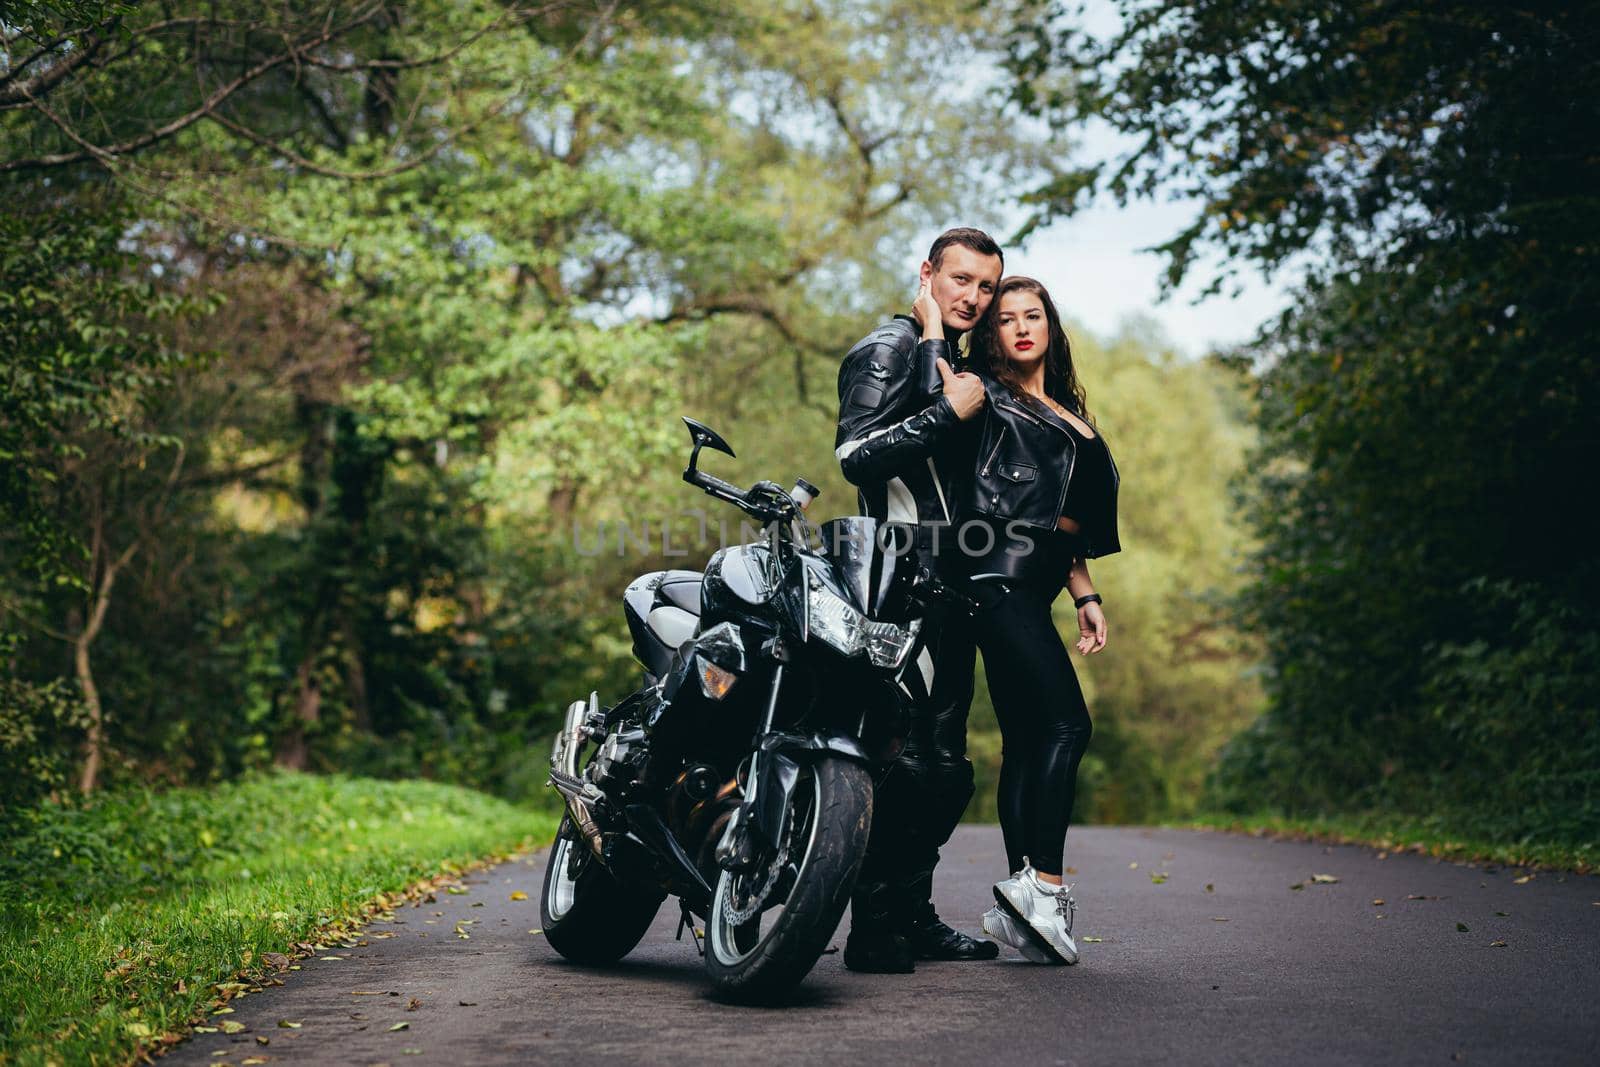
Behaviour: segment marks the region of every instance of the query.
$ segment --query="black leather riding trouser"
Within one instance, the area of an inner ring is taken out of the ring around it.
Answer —
[[[976,619],[991,698],[1002,737],[1003,755],[998,791],[999,815],[1011,872],[1021,870],[1025,857],[1042,873],[1061,875],[1065,840],[1075,797],[1078,769],[1093,732],[1080,684],[1050,610],[1059,586],[1020,582],[1011,588],[999,604],[979,614]]]
[[[939,848],[949,840],[973,793],[973,768],[966,756],[967,717],[973,695],[975,650],[970,620],[956,617],[941,620],[935,632],[925,634],[925,648],[902,676],[913,697],[907,745],[877,784],[869,848],[861,877],[861,889],[869,894],[875,886],[899,887],[897,905],[920,904],[929,900],[932,872],[939,859]]]

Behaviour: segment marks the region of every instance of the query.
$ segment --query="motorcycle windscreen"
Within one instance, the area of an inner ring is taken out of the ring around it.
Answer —
[[[868,617],[878,617],[888,600],[897,569],[897,560],[911,552],[911,528],[901,523],[879,523],[869,516],[844,516],[824,522],[819,528],[822,554],[832,563],[854,606]]]

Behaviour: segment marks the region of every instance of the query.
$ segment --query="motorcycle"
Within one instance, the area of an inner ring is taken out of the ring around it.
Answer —
[[[865,855],[873,809],[873,769],[887,764],[903,746],[910,694],[902,682],[928,612],[972,608],[969,600],[905,558],[910,529],[851,515],[815,527],[818,544],[808,542],[802,513],[819,492],[802,478],[788,491],[768,480],[744,490],[698,469],[701,450],[735,453],[714,430],[686,417],[693,448],[682,479],[756,519],[765,529],[761,541],[716,550],[703,571],[669,570],[641,575],[624,592],[624,611],[645,684],[612,707],[601,707],[596,693],[570,705],[553,747],[549,782],[564,798],[565,812],[547,864],[541,906],[544,937],[562,957],[584,964],[612,964],[636,947],[669,894],[680,901],[679,939],[689,928],[713,986],[727,1000],[763,1003],[786,994],[809,974],[841,919]]]

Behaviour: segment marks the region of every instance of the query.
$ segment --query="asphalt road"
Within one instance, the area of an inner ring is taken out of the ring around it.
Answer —
[[[530,856],[468,878],[465,895],[445,895],[371,926],[363,944],[304,961],[283,985],[233,1002],[241,1034],[199,1034],[170,1054],[174,1064],[417,1064],[760,1063],[1145,1064],[1600,1063],[1600,878],[1463,866],[1362,848],[1279,842],[1219,833],[1087,827],[1071,831],[1067,861],[1077,869],[1081,964],[1070,969],[1033,966],[1009,952],[993,963],[923,964],[909,977],[848,973],[836,951],[824,956],[789,1007],[734,1008],[711,1000],[692,944],[673,940],[676,912],[662,911],[653,930],[622,965],[598,971],[565,963],[537,933],[544,855]],[[935,885],[944,917],[972,931],[1004,866],[998,829],[964,826],[947,850]]]

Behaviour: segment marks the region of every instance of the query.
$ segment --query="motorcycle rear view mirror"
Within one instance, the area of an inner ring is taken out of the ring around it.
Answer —
[[[697,460],[700,451],[704,446],[736,458],[734,451],[717,432],[697,420],[684,416],[683,421],[689,429],[694,448],[688,466],[689,473],[697,471]]]

